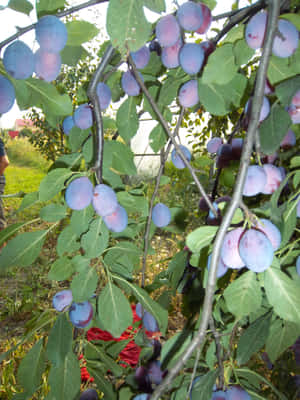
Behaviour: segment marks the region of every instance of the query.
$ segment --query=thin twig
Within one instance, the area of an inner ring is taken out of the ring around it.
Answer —
[[[61,18],[71,14],[85,8],[99,4],[107,1],[109,0],[90,0],[86,2],[73,7],[65,10],[54,15],[57,16],[55,17]],[[32,24],[22,28],[18,28],[18,32],[17,32],[0,43],[0,51],[5,46],[19,37],[35,28],[35,27],[37,23]]]
[[[95,119],[96,125],[96,134],[93,134],[94,151],[93,158],[93,169],[94,169],[99,183],[102,183],[103,156],[104,142],[104,137],[103,126],[100,103],[96,91],[97,85],[102,76],[103,73],[114,53],[113,46],[109,45],[106,50],[97,69],[96,70],[90,82],[87,92],[88,97],[93,106],[93,114]]]
[[[181,358],[170,370],[168,374],[161,384],[157,387],[151,396],[150,400],[159,400],[160,396],[167,390],[173,380],[183,367],[192,355],[195,350],[202,345],[205,338],[207,328],[211,314],[213,300],[214,296],[217,270],[221,249],[225,235],[233,217],[235,210],[239,206],[241,198],[250,158],[253,146],[254,138],[258,126],[264,91],[265,79],[271,53],[272,45],[277,27],[277,21],[280,7],[279,0],[274,0],[269,2],[269,15],[266,32],[266,36],[260,64],[257,73],[257,80],[253,100],[253,107],[251,111],[250,121],[244,145],[238,174],[232,199],[217,234],[214,245],[206,289],[206,291],[199,330]]]
[[[186,166],[189,170],[198,189],[201,194],[205,200],[213,214],[216,218],[218,217],[217,212],[214,207],[202,185],[199,180],[193,168],[189,162],[186,158],[180,147],[175,140],[173,136],[167,123],[158,107],[148,90],[140,76],[129,53],[129,62],[132,67],[133,72],[136,79],[146,97],[157,116],[160,123],[170,139],[171,139],[172,143],[175,148],[176,152],[180,157]]]
[[[212,331],[216,346],[216,354],[218,362],[219,370],[219,379],[217,387],[220,391],[224,389],[224,366],[223,361],[222,348],[220,340],[220,336],[216,330],[215,324],[213,316],[211,316],[209,322],[210,327],[211,331]]]

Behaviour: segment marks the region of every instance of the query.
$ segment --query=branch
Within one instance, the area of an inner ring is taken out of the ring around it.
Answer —
[[[215,288],[217,269],[221,249],[225,235],[230,224],[235,211],[239,205],[242,197],[242,193],[253,145],[254,139],[259,123],[259,117],[263,99],[265,82],[273,42],[277,27],[277,21],[280,7],[279,0],[274,0],[269,2],[269,15],[266,32],[266,38],[259,67],[257,74],[257,80],[253,100],[253,107],[251,111],[250,121],[241,159],[240,166],[232,199],[227,211],[223,219],[215,240],[210,269],[209,271],[200,326],[197,334],[179,361],[170,370],[168,374],[161,384],[155,390],[150,399],[153,400],[159,400],[159,397],[166,391],[173,380],[183,367],[192,355],[195,350],[203,344],[207,327],[210,319]]]
[[[146,97],[157,116],[159,121],[170,139],[171,139],[173,145],[177,153],[182,159],[187,168],[188,168],[199,191],[204,198],[209,207],[213,214],[217,219],[217,212],[213,206],[207,194],[199,180],[193,168],[189,162],[186,158],[181,149],[175,140],[171,132],[167,123],[157,105],[148,90],[143,81],[140,77],[131,56],[129,55],[129,62],[132,67],[133,72],[136,79]]]
[[[55,15],[56,17],[61,18],[71,14],[85,8],[99,4],[107,1],[109,0],[90,0],[86,2],[73,7],[63,11],[56,14]],[[0,51],[5,46],[19,37],[35,28],[35,27],[37,23],[32,24],[22,28],[18,28],[18,32],[17,32],[11,36],[0,43]]]
[[[94,144],[93,149],[94,152],[93,157],[93,169],[94,169],[99,183],[102,183],[103,156],[104,142],[104,137],[103,126],[100,103],[96,91],[97,85],[102,76],[103,73],[114,53],[113,46],[109,45],[106,50],[97,69],[96,70],[90,82],[87,92],[88,97],[93,106],[93,114],[95,119],[96,125],[96,132],[93,136],[93,140]]]
[[[219,381],[217,387],[220,390],[224,390],[224,369],[222,353],[222,348],[220,340],[220,336],[216,330],[215,324],[213,316],[211,316],[209,322],[210,328],[213,334],[216,346],[216,354],[218,362],[219,370]]]

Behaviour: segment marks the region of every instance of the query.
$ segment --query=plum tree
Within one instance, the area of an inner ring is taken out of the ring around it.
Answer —
[[[92,388],[88,388],[90,389],[87,389],[83,392],[81,394],[79,400],[99,400],[99,398],[98,394],[96,390]]]
[[[75,125],[81,129],[87,129],[91,127],[93,123],[93,116],[91,108],[87,103],[84,103],[76,108],[73,115],[74,123]]]
[[[262,47],[265,36],[267,20],[267,12],[265,11],[260,11],[260,12],[256,14],[252,17],[250,19],[246,26],[245,33],[245,39],[249,47],[256,50]]]
[[[165,204],[161,203],[157,203],[153,208],[152,213],[152,220],[153,222],[156,226],[161,228],[166,226],[170,223],[171,219],[171,214],[170,210]]]
[[[0,113],[2,114],[7,112],[13,107],[15,100],[15,91],[14,87],[11,82],[7,78],[2,75],[0,75]]]
[[[65,46],[67,42],[68,34],[67,30],[65,25],[60,19],[53,15],[46,15],[39,19],[36,25],[35,29],[36,39],[43,51],[48,52],[57,53],[61,51]]]
[[[103,184],[99,184],[95,186],[93,194],[92,203],[92,204],[97,214],[98,214],[103,217],[111,214],[116,211],[116,210],[118,206],[118,202],[116,194],[112,188],[107,185]]]
[[[110,87],[106,84],[102,82],[99,82],[97,85],[96,89],[97,97],[98,95],[101,110],[105,110],[109,105],[112,97]]]
[[[179,154],[177,153],[175,148],[172,150],[171,157],[172,162],[176,168],[181,169],[185,168],[186,167],[185,164]],[[191,153],[187,147],[183,145],[179,145],[180,149],[184,155],[187,160],[190,161],[192,156]]]
[[[262,192],[264,189],[266,185],[267,181],[267,176],[266,172],[262,166],[256,165],[250,165],[248,168],[246,177],[243,191],[243,195],[249,197],[254,196]]]
[[[198,104],[199,100],[198,89],[198,85],[197,80],[193,79],[183,84],[180,89],[178,95],[178,100],[181,106],[186,107],[192,107]]]
[[[128,70],[122,74],[121,83],[123,89],[125,93],[129,96],[135,96],[139,95],[140,91],[140,87],[134,76],[131,71]]]
[[[93,317],[93,308],[90,302],[89,301],[85,301],[83,302],[78,302],[80,303],[73,302],[70,307],[69,310],[69,317],[71,322],[75,327],[79,328],[83,328],[87,327],[90,323]]]
[[[162,49],[161,58],[162,64],[167,68],[175,68],[179,66],[179,52],[182,46],[182,41],[180,38],[175,44],[171,46],[165,47]]]
[[[65,194],[65,199],[67,204],[71,209],[76,210],[81,210],[85,208],[92,202],[94,189],[92,184],[88,177],[80,177],[73,179],[67,187]]]
[[[202,48],[198,44],[194,43],[185,43],[180,50],[179,55],[179,59],[180,65],[185,72],[191,75],[197,74],[200,70],[203,64],[204,60],[204,52]]]
[[[61,312],[62,311],[71,304],[73,300],[72,291],[70,290],[63,290],[61,291],[56,293],[53,297],[52,302],[53,306],[56,310]]]
[[[245,230],[240,227],[232,230],[226,233],[223,243],[221,251],[221,257],[224,264],[233,269],[239,269],[245,266],[245,262],[242,259],[240,255],[239,248],[240,239],[244,231]]]
[[[61,57],[59,53],[53,53],[44,51],[40,48],[34,55],[34,69],[38,77],[48,82],[55,80],[59,74],[61,67]]]
[[[180,28],[176,18],[172,15],[170,14],[163,17],[157,22],[155,30],[156,36],[156,37],[160,45],[164,47],[173,46],[178,40],[180,36]]]
[[[240,256],[247,268],[255,272],[263,272],[271,266],[273,260],[274,254],[274,250],[271,242],[266,235],[262,232],[258,230],[254,229],[248,229],[242,234],[238,245],[238,249]]]
[[[150,51],[148,47],[146,46],[142,46],[140,49],[135,52],[132,52],[130,53],[133,60],[137,69],[142,69],[146,67],[150,59]]]
[[[278,22],[278,29],[279,33],[275,36],[272,50],[273,54],[279,57],[284,58],[289,57],[295,52],[298,47],[299,39],[299,33],[295,26],[291,22],[281,18]]]
[[[126,211],[125,208],[118,204],[114,212],[110,214],[103,217],[103,221],[104,221],[108,229],[112,231],[113,232],[122,232],[127,226],[128,220],[128,216]]]
[[[63,130],[66,135],[68,135],[70,131],[74,126],[74,121],[73,116],[67,116],[63,121],[62,126]]]
[[[202,9],[200,5],[192,1],[187,1],[180,6],[177,11],[177,15],[178,21],[181,27],[186,30],[191,31],[195,31],[200,28],[203,22],[203,16]]]
[[[3,57],[3,64],[7,73],[11,75],[14,79],[25,79],[31,77],[33,73],[34,69],[34,56],[32,50],[23,41],[17,40],[12,43],[5,49]]]

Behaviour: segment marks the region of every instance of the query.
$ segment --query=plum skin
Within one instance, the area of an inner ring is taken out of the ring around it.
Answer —
[[[71,305],[69,309],[69,314],[70,320],[75,327],[79,328],[83,328],[87,327],[90,323],[92,319],[93,315],[93,308],[90,302],[88,301],[84,301],[86,302],[75,303],[74,301]]]
[[[172,153],[171,154],[171,159],[173,163],[176,168],[181,169],[185,168],[186,166],[179,154],[177,154],[176,149],[173,149]],[[187,147],[182,145],[179,145],[180,149],[183,153],[186,159],[189,161],[191,160],[191,153]]]
[[[6,70],[13,78],[18,79],[24,79],[29,78],[32,74],[34,70],[34,57],[33,53],[29,47],[23,42],[19,40],[12,42],[5,50],[3,57],[3,64]]]
[[[117,197],[116,194],[112,188],[107,185],[103,184],[99,184],[95,186],[92,200],[92,204],[97,214],[103,217],[107,216],[111,214],[117,209],[118,205]]]
[[[68,186],[65,193],[65,199],[67,204],[71,209],[76,210],[81,210],[85,208],[92,202],[93,192],[93,185],[90,180],[86,177],[81,177],[73,180]]]
[[[57,53],[61,51],[66,46],[68,36],[67,29],[64,23],[59,20],[56,16],[52,15],[46,15],[39,19],[35,27],[36,39],[43,50],[48,52]]]
[[[157,203],[153,208],[152,213],[152,220],[154,224],[158,227],[164,227],[168,225],[170,223],[171,219],[171,214],[169,209],[165,204],[161,203]]]
[[[2,75],[0,75],[0,113],[2,114],[7,112],[13,107],[15,100],[15,91],[14,87],[10,81],[10,80],[5,77]]]

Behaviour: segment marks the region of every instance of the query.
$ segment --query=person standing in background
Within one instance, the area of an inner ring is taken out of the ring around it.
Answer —
[[[6,218],[5,220],[3,201],[1,196],[4,194],[5,182],[4,170],[7,168],[9,164],[9,160],[7,154],[6,155],[4,144],[1,138],[0,139],[0,231],[6,227]]]

